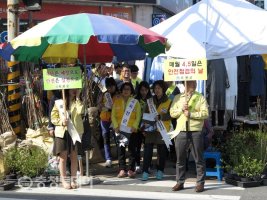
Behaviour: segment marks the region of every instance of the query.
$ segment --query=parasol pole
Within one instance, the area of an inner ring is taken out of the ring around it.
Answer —
[[[185,81],[185,93],[187,97],[187,81]]]
[[[64,113],[64,117],[67,118],[66,106],[66,102],[65,91],[66,90],[62,89],[62,93],[63,105]]]
[[[85,112],[84,114],[88,113],[87,112],[87,87],[86,89],[87,84],[87,80],[86,65],[87,64],[86,61],[86,44],[84,44],[83,47],[83,54],[84,70],[84,85],[85,89],[84,96],[84,104]],[[85,152],[86,158],[86,176],[89,177],[90,177],[89,168],[89,150],[88,148]],[[92,181],[90,181],[91,186],[92,185]]]
[[[186,80],[185,82],[185,88],[186,102],[188,103],[190,99],[189,100],[190,96],[188,94],[187,87],[188,89],[187,82]],[[190,118],[186,117],[186,131],[190,130],[189,129],[189,119]]]
[[[85,82],[84,87],[87,86],[87,80],[86,65],[86,46],[84,43],[83,48],[83,53],[84,59],[83,57],[84,61],[84,84]],[[85,115],[87,112],[87,90],[84,95],[84,101],[85,113],[86,111]]]

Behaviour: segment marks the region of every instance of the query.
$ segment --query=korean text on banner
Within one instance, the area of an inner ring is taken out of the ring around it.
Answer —
[[[164,61],[164,80],[167,81],[179,81],[200,80],[207,80],[207,60],[205,59],[169,59]]]
[[[47,69],[43,69],[43,76],[44,86],[44,90],[56,90],[67,89],[82,88],[82,84],[81,71],[80,67],[69,67],[67,68],[57,68]]]

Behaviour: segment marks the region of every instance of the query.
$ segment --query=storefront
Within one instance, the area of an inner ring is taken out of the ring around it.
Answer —
[[[127,20],[133,21],[133,7],[129,6],[125,7],[126,6],[118,6],[114,7],[110,6],[96,6],[78,5],[58,3],[43,3],[41,11],[31,12],[32,13],[27,12],[23,12],[19,14],[20,22],[20,32],[23,32],[28,29],[29,25],[29,21],[35,24],[41,21],[44,21],[48,19],[60,16],[73,14],[80,13],[91,13],[108,15],[120,18]],[[0,42],[1,44],[7,40],[7,14],[6,9],[7,11],[7,6],[6,2],[0,2],[0,35],[1,33]],[[20,6],[21,7],[25,6],[22,3]]]

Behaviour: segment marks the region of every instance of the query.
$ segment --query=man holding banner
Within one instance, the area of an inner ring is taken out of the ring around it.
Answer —
[[[176,129],[173,133],[171,137],[175,139],[175,147],[177,156],[176,171],[176,176],[177,184],[171,189],[174,191],[178,191],[184,189],[185,176],[186,168],[186,163],[187,151],[190,147],[196,164],[197,172],[197,184],[195,190],[197,192],[204,192],[205,174],[205,161],[203,157],[204,149],[204,142],[202,134],[202,130],[205,118],[208,118],[208,105],[206,100],[203,95],[195,91],[196,87],[196,81],[191,81],[191,80],[186,82],[186,88],[185,92],[180,94],[176,95],[174,99],[170,109],[170,113],[171,117],[177,119],[177,124]]]

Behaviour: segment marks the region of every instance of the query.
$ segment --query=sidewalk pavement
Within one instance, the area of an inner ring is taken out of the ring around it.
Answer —
[[[153,167],[148,181],[141,181],[142,174],[137,174],[136,179],[128,178],[117,178],[118,170],[118,161],[113,161],[113,164],[111,168],[105,168],[105,162],[91,164],[89,177],[83,176],[78,179],[79,188],[72,190],[65,190],[59,182],[52,182],[45,187],[43,186],[17,186],[12,190],[10,192],[15,195],[20,193],[34,195],[39,195],[37,199],[39,199],[39,196],[45,195],[44,198],[48,195],[65,195],[67,194],[81,196],[90,196],[94,197],[102,195],[103,198],[98,199],[106,199],[107,196],[112,199],[111,196],[116,197],[125,197],[125,199],[135,194],[135,198],[139,195],[141,199],[168,199],[164,196],[168,195],[173,199],[183,199],[184,195],[188,199],[196,199],[200,200],[199,197],[204,198],[204,196],[197,196],[194,191],[196,180],[195,166],[194,162],[189,162],[189,169],[186,174],[187,178],[185,184],[186,190],[179,195],[172,193],[171,188],[176,184],[175,179],[175,162],[168,160],[166,163],[163,180],[157,181],[154,175],[156,171]],[[219,199],[222,199],[218,193],[214,190],[223,189],[233,189],[231,185],[226,185],[224,181],[219,181],[214,177],[207,177],[205,185],[208,194],[206,194],[205,199],[213,199],[211,198],[206,198],[211,196],[217,195]],[[154,164],[156,160],[154,156],[153,162]],[[220,193],[224,194],[225,190]]]
[[[105,167],[105,162],[98,163],[90,165],[90,169],[89,169],[91,177],[92,176],[98,178],[101,180],[105,180],[109,178],[113,178],[116,177],[119,172],[118,165],[118,161],[113,161],[112,163],[112,167],[110,168]],[[166,179],[175,181],[176,174],[175,163],[174,161],[167,160],[165,167],[164,174],[164,178],[162,179]],[[186,181],[191,182],[196,182],[196,173],[194,161],[190,161],[188,167],[189,169],[186,174]],[[206,182],[209,183],[216,183],[220,181],[218,181],[216,177],[206,177]],[[153,177],[156,171],[155,167],[152,167],[150,177]],[[136,177],[137,179],[141,179],[142,175],[142,172],[141,174],[137,174]],[[153,159],[153,163],[157,162],[155,161],[157,160]],[[219,182],[222,183],[224,183],[224,181]]]

